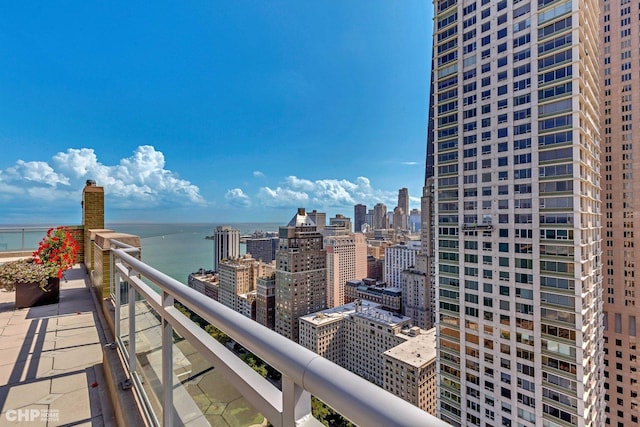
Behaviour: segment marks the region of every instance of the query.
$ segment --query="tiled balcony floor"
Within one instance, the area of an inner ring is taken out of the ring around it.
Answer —
[[[102,367],[102,347],[107,344],[96,310],[89,286],[89,279],[81,266],[66,272],[67,280],[60,281],[60,303],[30,308],[14,309],[14,293],[0,291],[0,426],[28,425],[32,426],[85,425],[90,426],[115,425]]]

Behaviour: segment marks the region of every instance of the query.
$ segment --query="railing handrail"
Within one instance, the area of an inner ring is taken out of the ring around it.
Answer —
[[[317,397],[357,425],[430,426],[449,426],[445,422],[326,359],[210,298],[203,298],[202,294],[159,271],[130,255],[126,245],[112,240],[112,254],[133,270],[131,274],[140,275],[154,283],[165,296],[171,296],[209,322],[277,370],[283,375],[283,389],[285,377],[289,379],[297,386]],[[137,288],[137,280],[132,280],[129,284]],[[284,421],[287,426],[293,422]]]
[[[38,242],[41,237],[39,236],[35,242],[30,239],[30,243],[27,244],[26,236],[28,233],[43,232],[43,236],[46,231],[55,227],[56,226],[44,225],[36,225],[24,226],[16,225],[14,226],[8,225],[0,227],[0,238],[3,234],[8,235],[20,235],[20,240],[18,244],[9,248],[5,241],[1,242],[5,247],[4,248],[0,247],[0,254],[18,252],[26,252],[35,250],[38,246]],[[66,226],[70,229],[82,229],[84,225],[72,225]]]

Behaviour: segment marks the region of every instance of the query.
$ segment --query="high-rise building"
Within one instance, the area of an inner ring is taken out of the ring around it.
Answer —
[[[327,255],[326,268],[327,274],[326,285],[327,307],[329,308],[343,305],[345,301],[345,285],[348,280],[365,278],[367,275],[367,246],[365,238],[362,233],[354,233],[350,231],[350,227],[343,227],[341,232],[326,233],[333,227],[337,225],[330,225],[324,231],[324,239],[323,246]]]
[[[409,213],[409,198],[408,189],[406,188],[402,188],[399,190],[398,197],[398,207],[402,208],[405,213]]]
[[[330,218],[328,226],[322,231],[324,235],[332,235],[348,233],[352,231],[352,226],[351,219],[341,214],[336,214],[335,217]]]
[[[430,329],[433,327],[432,316],[432,306],[431,295],[429,286],[430,282],[430,275],[414,267],[411,267],[401,272],[402,304],[402,314],[413,319],[416,326],[425,329]]]
[[[224,305],[236,311],[241,312],[238,297],[239,296],[255,290],[258,277],[261,277],[264,273],[265,264],[252,258],[248,253],[241,257],[222,260],[219,265],[219,288],[218,301]]]
[[[273,275],[260,277],[257,279],[256,290],[256,321],[262,325],[267,327],[273,330],[275,327],[275,274],[271,274]]]
[[[378,304],[366,301],[358,301],[300,317],[300,344],[339,365],[382,387],[384,383],[385,373],[383,352],[422,334],[428,332],[413,326],[411,318],[382,310]]]
[[[373,209],[369,209],[365,217],[365,222],[372,228],[373,228],[374,222],[374,211]]]
[[[434,203],[437,302],[439,417],[453,425],[548,425],[601,426],[605,424],[603,366],[601,217],[600,196],[599,61],[599,6],[597,1],[544,0],[531,2],[436,0],[433,48]],[[617,120],[625,115],[619,110],[611,110]],[[616,210],[622,219],[624,205],[620,202]],[[616,33],[610,44],[621,45]],[[623,174],[622,157],[615,157]],[[614,257],[624,261],[622,249]],[[609,313],[609,329],[616,326]],[[637,51],[638,35],[631,42]],[[625,97],[620,89],[612,97]],[[609,353],[610,365],[617,360]]]
[[[307,215],[304,208],[300,208],[287,225],[279,228],[279,248],[276,254],[276,274],[275,279],[276,307],[275,330],[282,335],[294,341],[298,342],[298,317],[324,309],[326,302],[326,252],[323,248],[323,236],[317,229],[315,222]]]
[[[635,268],[640,264],[640,234],[638,216],[640,205],[640,187],[637,167],[640,156],[640,139],[637,127],[640,110],[640,88],[637,71],[640,58],[638,11],[640,7],[640,2],[627,0],[618,2],[600,0],[601,22],[599,26],[601,46],[600,96],[602,148],[600,153],[603,209],[603,292],[605,363],[607,418],[606,425],[617,426],[638,425],[640,414],[638,407],[640,390],[638,374],[640,353],[637,331],[640,302],[640,293],[635,288]]]
[[[326,220],[326,213],[322,212],[318,212],[318,211],[314,209],[313,211],[307,213],[308,217],[316,224],[317,231],[320,232],[325,228],[327,223]]]
[[[435,327],[384,352],[384,389],[408,401],[414,405],[435,416],[437,412],[436,381],[436,350]]]
[[[409,215],[409,230],[413,233],[421,231],[421,221],[422,223],[421,211],[418,209],[412,209]]]
[[[362,232],[362,226],[366,223],[366,219],[367,211],[366,205],[360,204],[356,204],[354,207],[354,232]]]
[[[398,195],[398,203],[397,207],[401,208],[403,216],[401,219],[401,224],[396,224],[394,216],[394,228],[399,229],[397,228],[404,229],[409,229],[409,220],[408,222],[410,212],[409,207],[409,194],[407,188],[400,188]]]
[[[266,263],[269,263],[274,260],[278,244],[278,237],[254,237],[246,239],[246,251],[253,256],[254,259],[261,260]]]
[[[396,287],[402,287],[402,283],[401,278],[402,272],[410,267],[415,267],[416,263],[416,256],[421,250],[421,241],[411,241],[385,248],[384,263],[384,280],[389,286]]]
[[[240,231],[228,226],[217,226],[214,235],[214,258],[213,267],[214,271],[217,271],[221,260],[226,259],[236,258],[240,256]]]
[[[392,219],[393,217],[392,223],[393,229],[398,230],[402,230],[406,229],[406,219],[407,217],[405,213],[402,209],[401,207],[396,207],[393,212],[393,214]]]
[[[368,254],[367,257],[367,278],[369,278],[382,281],[384,278],[384,257],[378,258],[373,255]]]
[[[374,206],[373,219],[373,223],[372,227],[375,229],[385,229],[389,228],[389,221],[387,215],[387,209],[386,205],[382,203],[379,203]]]

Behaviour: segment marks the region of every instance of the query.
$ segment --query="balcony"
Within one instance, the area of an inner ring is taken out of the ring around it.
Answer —
[[[88,278],[82,267],[78,266],[66,273],[67,280],[62,282],[60,302],[57,304],[14,310],[14,292],[0,292],[0,347],[3,351],[0,366],[0,425],[24,422],[33,425],[73,425],[84,423],[113,425],[114,418],[103,373],[103,348],[108,342],[97,318],[98,312],[89,288]]]
[[[0,347],[4,349],[0,370],[0,409],[3,419],[21,416],[40,421],[48,416],[49,425],[86,423],[129,425],[246,425],[321,426],[311,413],[311,395],[315,396],[358,426],[443,426],[447,424],[388,392],[186,286],[139,260],[139,248],[123,241],[122,235],[107,231],[107,238],[83,228],[85,261],[68,273],[68,280],[62,283],[60,303],[15,311],[12,293],[0,292]],[[177,301],[281,373],[281,381],[265,379],[242,361],[232,349],[220,343],[177,308]]]

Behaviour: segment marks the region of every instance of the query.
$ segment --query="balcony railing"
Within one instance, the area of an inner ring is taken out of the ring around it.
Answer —
[[[323,401],[355,424],[365,426],[446,426],[449,425],[373,384],[188,287],[138,260],[135,255],[136,248],[111,240],[111,292],[115,302],[115,322],[116,340],[125,360],[132,384],[144,402],[147,416],[153,424],[166,426],[179,425],[208,425],[206,414],[211,413],[213,405],[204,410],[199,403],[207,397],[188,388],[202,372],[215,370],[231,382],[244,399],[274,426],[316,426],[322,424],[311,415],[311,394]],[[174,307],[176,300],[281,373],[281,387],[261,376],[223,345]],[[206,369],[189,359],[186,353],[205,359],[210,367]]]
[[[36,249],[40,241],[50,227],[42,226],[44,227],[20,227],[0,228],[0,252],[19,252],[32,251]]]

